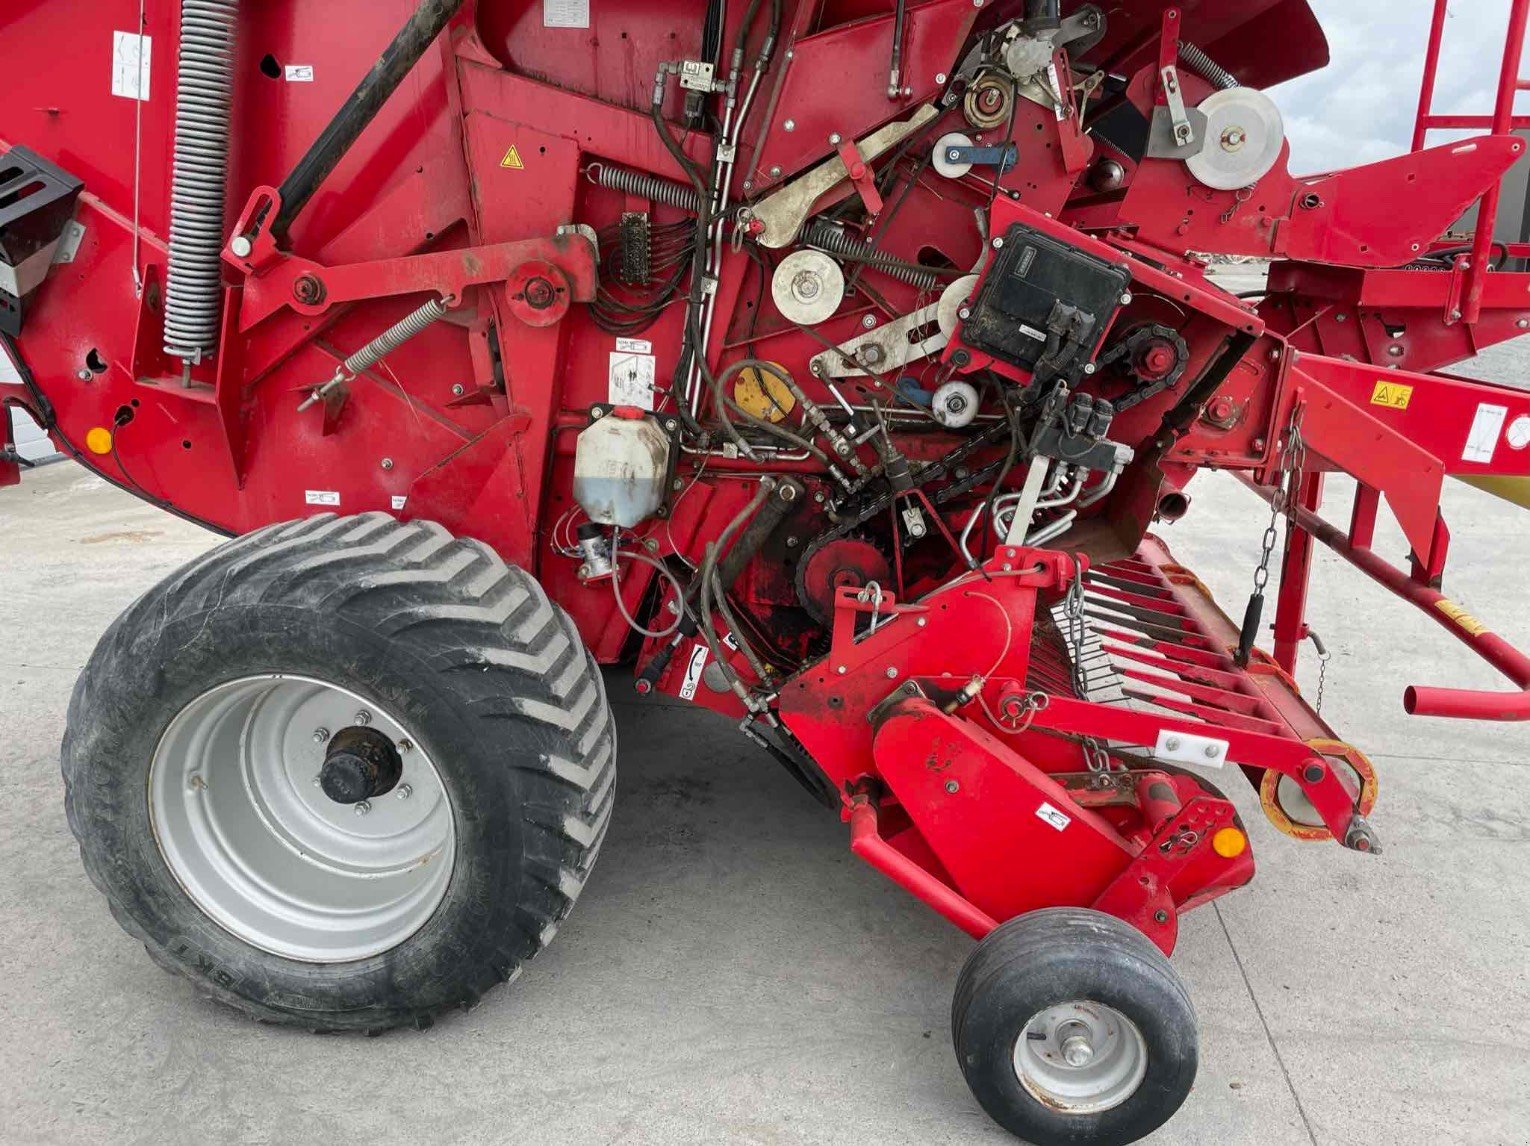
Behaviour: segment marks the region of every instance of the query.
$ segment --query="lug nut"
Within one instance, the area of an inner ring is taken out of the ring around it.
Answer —
[[[359,726],[366,726],[370,724],[372,720],[372,716],[369,711],[361,710],[354,717],[353,723]]]
[[[355,814],[359,816],[366,816],[371,812],[372,808],[370,802],[364,800],[354,805]]]
[[[315,743],[322,744],[327,742],[331,735],[328,729],[320,727],[313,734],[313,740]]]
[[[412,787],[407,784],[401,784],[396,790],[397,799],[404,800],[409,799],[412,794]]]

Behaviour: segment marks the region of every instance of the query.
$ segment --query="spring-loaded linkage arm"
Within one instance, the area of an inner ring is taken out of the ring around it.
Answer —
[[[448,311],[447,300],[434,299],[419,308],[342,362],[330,380],[315,387],[299,407],[300,413],[327,399],[333,393],[444,317]]]

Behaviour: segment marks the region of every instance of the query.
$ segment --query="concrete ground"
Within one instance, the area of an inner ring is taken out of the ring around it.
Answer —
[[[1007,1142],[971,1100],[949,1048],[949,994],[970,942],[849,855],[844,828],[721,720],[684,706],[640,703],[613,677],[623,745],[617,814],[604,855],[571,922],[517,984],[423,1034],[328,1039],[254,1025],[158,970],[118,928],[82,872],[63,815],[56,754],[71,686],[101,631],[140,592],[213,542],[206,533],[141,504],[69,464],[36,471],[0,498],[0,873],[0,1142],[388,1141],[689,1142]],[[1530,1143],[1530,734],[1523,728],[1406,719],[1399,700],[1407,683],[1497,684],[1437,627],[1326,557],[1320,564],[1312,618],[1335,653],[1328,675],[1328,715],[1382,770],[1382,799],[1373,819],[1387,852],[1371,858],[1279,837],[1240,788],[1262,870],[1252,887],[1186,918],[1177,962],[1202,1018],[1202,1067],[1182,1114],[1154,1139],[1164,1143]],[[1458,541],[1451,591],[1511,640],[1530,647],[1530,538],[1516,509],[1455,485],[1446,503]],[[1199,481],[1195,511],[1169,535],[1181,559],[1202,573],[1235,612],[1245,600],[1264,523],[1259,502],[1226,478]]]

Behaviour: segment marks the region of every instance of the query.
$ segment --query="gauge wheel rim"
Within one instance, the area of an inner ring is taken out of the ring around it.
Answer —
[[[184,892],[214,922],[243,942],[268,953],[301,962],[327,964],[361,961],[396,949],[428,924],[448,892],[455,860],[456,820],[441,771],[412,731],[392,711],[342,686],[309,677],[269,673],[226,682],[201,693],[178,712],[157,743],[148,776],[150,819],[159,853]],[[344,727],[371,727],[391,739],[404,764],[395,787],[355,806],[334,802],[318,784],[328,741]]]
[[[1090,1000],[1077,1000],[1048,1007],[1032,1016],[1017,1038],[1013,1053],[1014,1070],[1022,1085],[1038,1102],[1069,1115],[1097,1114],[1117,1108],[1129,1100],[1141,1086],[1149,1065],[1147,1042],[1135,1022],[1115,1008]],[[1085,1046],[1088,1052],[1087,1061],[1082,1061]]]

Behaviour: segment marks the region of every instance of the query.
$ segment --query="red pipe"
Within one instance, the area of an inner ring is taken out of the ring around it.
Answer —
[[[1509,722],[1530,721],[1530,658],[1496,634],[1485,629],[1445,595],[1418,582],[1371,551],[1351,545],[1343,532],[1305,508],[1296,508],[1292,515],[1296,525],[1398,596],[1415,605],[1469,647],[1519,688],[1518,694],[1412,686],[1405,691],[1404,706],[1408,714],[1449,718]],[[1268,502],[1273,492],[1244,477],[1244,482]]]
[[[1439,68],[1449,0],[1436,0],[1425,64],[1423,80],[1412,148],[1415,152],[1423,149],[1428,133]]]
[[[854,854],[976,939],[982,939],[999,926],[995,920],[888,843],[879,833],[877,808],[866,795],[854,797],[850,813],[851,849]]]
[[[1502,192],[1502,180],[1491,186],[1481,200],[1474,239],[1468,283],[1463,309],[1463,322],[1472,325],[1480,321],[1488,267]],[[1493,135],[1508,135],[1513,131],[1515,99],[1519,84],[1519,69],[1530,16],[1530,0],[1513,0],[1494,116]]]

